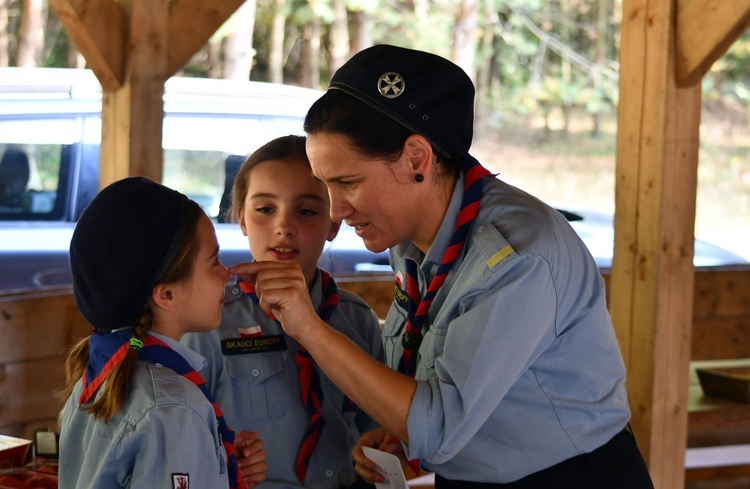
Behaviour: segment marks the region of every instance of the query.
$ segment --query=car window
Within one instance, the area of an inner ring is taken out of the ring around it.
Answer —
[[[63,70],[0,68],[0,160],[4,160],[0,167],[0,271],[0,293],[71,285],[69,244],[77,219],[99,191],[99,167],[102,126],[101,115],[101,88],[93,73],[86,70]],[[231,264],[252,260],[246,240],[236,224],[224,223],[233,178],[246,156],[270,140],[282,135],[303,134],[303,120],[308,108],[323,92],[284,85],[173,77],[165,84],[163,134],[163,183],[184,193],[202,205],[215,221],[221,247],[221,258]],[[360,246],[352,252],[359,253],[364,247]]]
[[[75,138],[75,121],[71,119],[32,119],[28,120],[0,120],[0,220],[6,221],[21,220],[58,220],[62,214],[64,201],[60,198],[65,186],[65,177],[70,157],[71,144]]]
[[[267,142],[281,135],[294,134],[303,134],[301,118],[297,117],[290,117],[263,115],[235,116],[202,114],[198,115],[174,115],[166,114],[163,125],[163,140],[164,156],[163,179],[164,184],[183,192],[202,206],[214,220],[219,220],[220,204],[227,180],[227,159],[235,154],[242,159]]]

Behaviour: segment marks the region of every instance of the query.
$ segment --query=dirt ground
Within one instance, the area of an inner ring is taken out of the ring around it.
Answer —
[[[545,131],[541,121],[524,121],[515,125],[506,124],[504,129],[486,130],[475,138],[472,154],[487,167],[499,173],[499,177],[523,189],[558,208],[595,210],[610,213],[614,212],[615,150],[615,124],[613,118],[604,124],[600,136],[596,138],[590,136],[590,120],[579,118],[566,136],[559,124],[550,124],[551,131]],[[696,219],[696,237],[718,245],[750,260],[750,111],[740,107],[727,107],[712,103],[704,103],[701,128],[701,141]]]

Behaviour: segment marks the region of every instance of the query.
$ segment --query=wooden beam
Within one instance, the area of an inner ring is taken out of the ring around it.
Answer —
[[[169,48],[167,70],[168,78],[184,67],[195,53],[199,50],[245,0],[225,0],[218,2],[207,2],[203,0],[174,0],[170,8],[168,30],[168,42]]]
[[[127,53],[125,84],[116,91],[104,93],[102,112],[102,132],[100,174],[100,188],[120,179],[130,176],[144,176],[161,183],[163,159],[162,143],[163,101],[164,83],[166,79],[168,3],[150,0],[131,0],[129,4],[123,4],[130,27],[129,49]]]
[[[124,77],[125,25],[125,16],[117,3],[111,0],[50,0],[50,5],[66,30],[69,36],[86,59],[88,65],[96,75],[105,90],[115,90],[122,86]]]
[[[620,54],[620,88],[616,164],[615,246],[611,278],[610,310],[628,369],[627,385],[632,415],[631,423],[656,487],[682,487],[684,483],[684,462],[687,426],[687,398],[694,271],[692,263],[700,108],[700,86],[677,89],[674,73],[674,0],[623,0],[623,21]]]
[[[732,43],[750,26],[750,0],[675,0],[677,15],[676,38],[676,64],[677,82],[679,86],[690,86],[698,83],[714,62],[724,54]]]

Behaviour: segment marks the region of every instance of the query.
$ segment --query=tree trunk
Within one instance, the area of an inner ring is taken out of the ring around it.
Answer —
[[[0,66],[5,67],[9,66],[10,58],[10,51],[9,20],[9,0],[0,0]]]
[[[476,43],[478,24],[478,18],[479,0],[462,0],[457,14],[453,32],[452,60],[468,74],[472,80],[476,79],[474,71],[474,56],[476,49]]]
[[[16,65],[24,67],[33,67],[40,66],[44,60],[41,59],[44,46],[44,9],[43,0],[22,0],[21,20],[18,32],[18,42],[16,60]]]
[[[479,138],[483,136],[487,125],[488,117],[492,112],[493,108],[490,91],[492,76],[492,69],[494,34],[494,27],[493,18],[490,5],[487,5],[485,12],[486,16],[482,30],[481,48],[478,62],[476,82],[475,121],[474,125],[476,137]]]
[[[597,38],[595,56],[594,58],[597,64],[603,65],[607,57],[607,30],[608,4],[609,0],[599,0],[597,7],[597,27],[596,32]],[[600,112],[592,113],[592,129],[591,133],[593,137],[599,137],[601,132],[600,125]],[[602,86],[602,75],[597,69],[593,74],[593,84],[595,88],[601,90]]]
[[[332,5],[334,12],[334,20],[330,27],[330,61],[329,65],[332,74],[348,60],[349,56],[349,50],[348,17],[345,0],[333,0]]]
[[[274,0],[274,7],[273,18],[270,32],[269,49],[268,72],[269,82],[276,83],[283,83],[284,49],[284,39],[286,20],[286,0]]]
[[[303,41],[300,56],[300,82],[301,86],[312,88],[320,88],[320,70],[319,66],[320,46],[320,19],[317,17],[312,17],[314,18],[303,27]]]
[[[249,81],[254,52],[252,46],[253,31],[255,19],[256,4],[254,0],[247,0],[231,15],[231,21],[233,24],[232,32],[226,38],[224,43],[224,63],[223,78],[244,81]]]
[[[223,44],[224,39],[220,36],[214,35],[209,40],[206,47],[207,62],[208,64],[207,74],[208,78],[223,78],[223,64],[222,60]]]
[[[372,30],[372,20],[369,14],[364,11],[360,10],[352,13],[352,26],[351,55],[355,54],[373,45],[373,39],[371,34]]]
[[[86,67],[86,61],[84,57],[81,53],[76,47],[72,41],[68,40],[67,53],[67,57],[66,66],[70,68],[82,69]]]

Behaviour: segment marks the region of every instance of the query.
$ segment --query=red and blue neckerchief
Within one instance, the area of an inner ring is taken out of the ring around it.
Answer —
[[[464,194],[454,233],[444,254],[435,276],[431,280],[424,298],[421,297],[418,280],[418,266],[414,260],[406,259],[407,322],[402,339],[403,353],[398,365],[398,371],[414,377],[416,372],[417,354],[422,341],[422,329],[428,330],[429,324],[425,325],[425,320],[431,304],[438,291],[443,284],[454,263],[462,252],[470,228],[479,211],[479,204],[483,194],[483,178],[493,175],[469,154],[464,170]],[[420,475],[420,464],[418,459],[411,459],[408,463],[416,474]]]
[[[302,344],[298,343],[298,351],[295,355],[295,360],[299,367],[299,377],[303,404],[306,406],[309,416],[309,425],[305,436],[299,450],[295,466],[295,472],[301,484],[305,483],[310,458],[318,442],[323,427],[325,423],[322,413],[323,394],[320,379],[312,357]],[[324,299],[318,314],[323,321],[328,322],[333,312],[339,303],[339,295],[337,286],[333,278],[324,270],[320,269]],[[244,293],[257,303],[259,300],[256,293],[254,285],[240,281],[239,286]],[[273,315],[269,314],[270,318],[276,320]]]
[[[493,175],[469,154],[464,170],[464,194],[454,233],[444,254],[435,276],[431,280],[424,297],[420,297],[420,293],[418,281],[418,266],[415,261],[410,259],[406,259],[407,324],[402,339],[403,353],[398,365],[398,371],[413,377],[416,372],[417,354],[422,338],[422,329],[426,330],[430,327],[424,324],[430,307],[438,291],[443,284],[454,263],[461,254],[470,228],[479,211],[479,206],[483,191],[484,177]]]
[[[226,451],[229,481],[232,488],[244,489],[245,485],[239,474],[234,449],[234,433],[227,425],[221,410],[207,389],[205,381],[199,372],[195,371],[185,359],[161,340],[151,335],[147,335],[143,342],[143,346],[138,352],[139,360],[158,363],[167,367],[193,382],[203,393],[213,407],[217,420],[218,428],[221,440]],[[111,332],[94,332],[89,337],[89,362],[83,377],[83,390],[79,400],[79,406],[89,402],[111,371],[127,354],[129,350],[132,333],[129,328]]]

